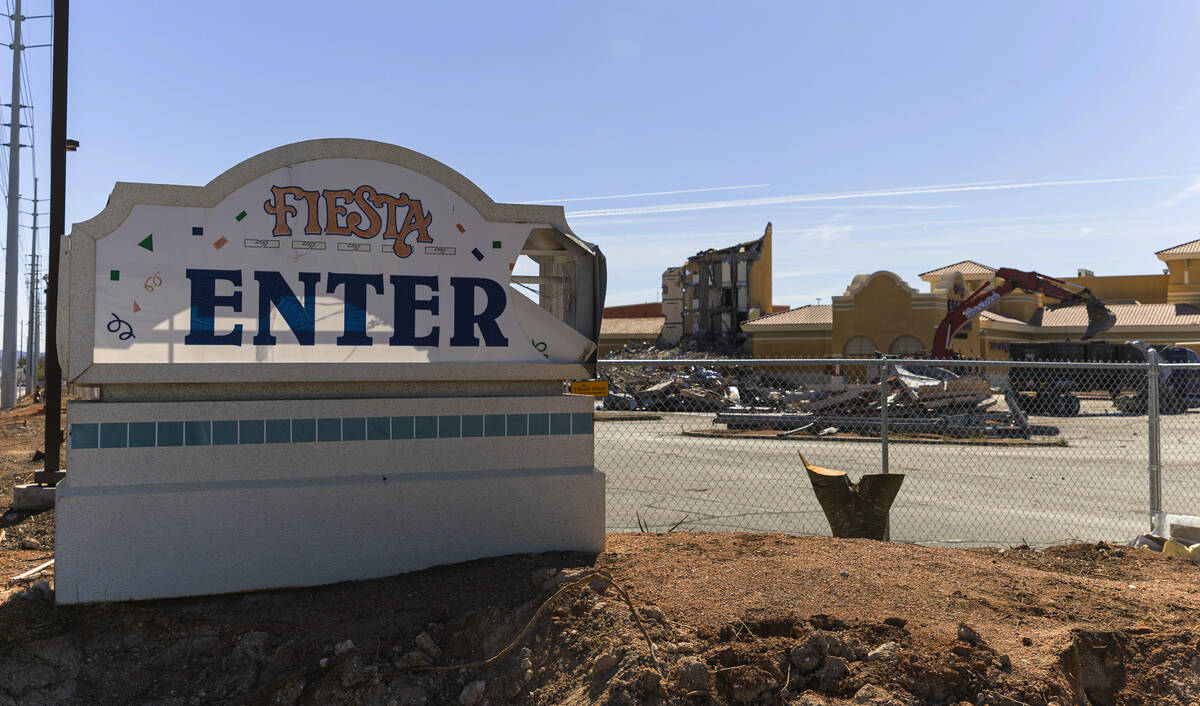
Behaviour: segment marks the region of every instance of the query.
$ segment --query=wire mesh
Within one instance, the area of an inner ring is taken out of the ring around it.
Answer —
[[[1200,515],[1200,364],[1168,364],[1160,365],[1160,395],[1169,400],[1160,417],[1161,473],[1160,491],[1161,497],[1161,511],[1169,515]],[[1169,522],[1158,530],[1170,532]],[[1193,520],[1190,524],[1197,525],[1200,521]]]
[[[824,359],[814,360],[601,360],[600,374],[610,381],[611,394],[597,404],[595,462],[608,478],[608,531],[762,531],[827,535],[831,532],[797,452],[812,464],[847,472],[852,480],[883,471],[885,449],[888,471],[906,476],[891,510],[891,540],[936,544],[1041,546],[1066,541],[1124,541],[1148,530],[1150,513],[1149,426],[1147,362],[1110,363]],[[1200,385],[1192,401],[1164,383],[1160,397],[1165,510],[1200,508],[1200,449],[1196,432],[1200,417]],[[1200,382],[1200,364],[1188,373]],[[882,444],[884,408],[888,443]]]

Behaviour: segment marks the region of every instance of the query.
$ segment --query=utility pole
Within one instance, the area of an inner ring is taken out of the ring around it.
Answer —
[[[56,484],[63,474],[60,468],[60,447],[62,436],[60,423],[62,375],[57,347],[58,282],[60,242],[65,229],[65,178],[67,142],[67,104],[69,0],[54,0],[51,143],[51,178],[48,270],[46,340],[45,432],[44,441],[45,466],[42,472],[35,472],[35,483]]]
[[[30,374],[31,369],[30,362],[32,356],[34,332],[33,322],[35,314],[35,304],[32,298],[35,286],[34,274],[33,255],[30,255],[29,284],[27,294],[31,297],[28,304],[25,332],[21,342],[25,348],[25,359],[24,368],[25,378],[27,382],[31,379]],[[25,393],[30,395],[31,389],[27,383]]]
[[[37,237],[38,227],[38,181],[35,177],[33,199],[31,249],[28,331],[26,394],[32,394],[37,382],[38,361],[39,355],[38,347],[39,333],[39,308],[38,243]]]
[[[12,50],[13,54],[9,133],[8,210],[7,239],[3,334],[3,353],[0,357],[0,377],[4,377],[0,389],[0,409],[12,408],[16,401],[16,370],[18,337],[17,330],[17,294],[19,290],[19,266],[18,253],[19,231],[19,177],[21,88],[20,84],[21,32],[21,0],[15,0],[15,8],[12,16],[13,26]]]

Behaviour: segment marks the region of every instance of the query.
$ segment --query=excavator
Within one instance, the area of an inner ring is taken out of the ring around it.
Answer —
[[[1035,272],[1029,272],[1008,268],[1001,268],[995,271],[994,279],[984,283],[947,314],[936,330],[933,342],[932,359],[950,359],[954,357],[951,347],[955,334],[975,316],[1008,294],[1017,289],[1030,293],[1041,293],[1060,300],[1044,307],[1049,310],[1084,304],[1087,310],[1088,324],[1081,338],[1087,340],[1112,328],[1117,318],[1106,305],[1087,288]]]
[[[1112,328],[1117,318],[1099,298],[1086,288],[1035,272],[1029,272],[1000,267],[993,279],[979,287],[946,315],[935,331],[932,358],[949,360],[955,356],[951,348],[955,334],[975,316],[992,304],[1016,289],[1031,293],[1042,293],[1060,301],[1046,305],[1049,310],[1078,305],[1086,306],[1088,323],[1081,339],[1090,339]],[[1014,379],[1010,405],[1017,405],[1027,413],[1073,416],[1079,413],[1080,400],[1069,392],[1076,384],[1080,372],[1044,369],[1014,368],[1010,369],[1010,380]],[[1016,392],[1022,389],[1032,389],[1037,393],[1032,397],[1022,396]],[[1028,377],[1033,387],[1023,384]]]

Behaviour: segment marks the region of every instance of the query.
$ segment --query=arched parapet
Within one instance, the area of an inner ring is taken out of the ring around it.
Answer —
[[[860,274],[855,276],[851,283],[844,292],[843,296],[852,298],[872,283],[876,278],[883,277],[890,279],[896,287],[913,295],[918,295],[918,290],[910,286],[897,274],[893,272],[885,270],[881,270],[870,274]]]

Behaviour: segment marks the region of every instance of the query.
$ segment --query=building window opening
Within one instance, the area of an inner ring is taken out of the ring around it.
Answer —
[[[875,354],[878,349],[874,341],[870,337],[860,335],[850,338],[845,344],[843,350],[843,355],[848,358],[874,358]]]
[[[888,356],[913,357],[920,357],[926,352],[925,347],[921,340],[914,336],[910,335],[902,335],[895,339],[889,347]]]

